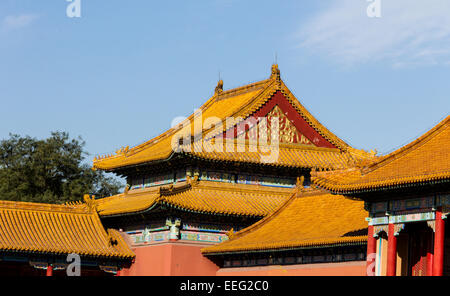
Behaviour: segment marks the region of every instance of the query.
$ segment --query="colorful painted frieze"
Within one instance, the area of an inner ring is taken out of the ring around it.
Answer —
[[[428,209],[433,207],[434,205],[434,197],[430,196],[431,197],[426,197],[414,199],[412,199],[394,200],[390,202],[390,210],[394,212],[421,209]]]
[[[390,216],[389,219],[389,223],[398,223],[415,222],[433,220],[435,219],[435,213],[433,212],[427,212],[425,213],[418,213],[414,214],[400,215]]]
[[[207,233],[198,232],[186,231],[181,231],[181,240],[186,240],[191,241],[202,242],[219,243],[224,241],[228,239],[228,238],[225,234]]]

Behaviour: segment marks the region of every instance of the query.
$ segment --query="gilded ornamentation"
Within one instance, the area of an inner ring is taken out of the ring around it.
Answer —
[[[96,210],[96,206],[95,197],[93,196],[91,197],[90,195],[86,194],[84,196],[84,201],[88,208],[90,212],[92,212]]]
[[[218,94],[222,93],[223,91],[223,80],[219,80],[217,85],[215,89],[215,93]]]
[[[116,151],[116,155],[125,155],[127,154],[129,150],[129,146],[125,147],[123,147]]]
[[[226,233],[227,237],[231,240],[235,235],[234,229],[232,228],[227,232]]]
[[[280,71],[277,64],[273,64],[271,68],[271,79],[281,80],[280,79]]]
[[[272,118],[278,118],[279,122],[279,143],[286,143],[292,144],[296,143],[299,144],[314,145],[304,135],[300,134],[296,128],[291,122],[288,118],[283,112],[279,106],[276,106],[266,115],[268,128],[267,129],[267,143],[271,142],[271,138],[272,134],[270,127],[271,121],[272,123]],[[248,131],[248,135],[249,139],[257,139],[257,129],[255,125]],[[262,127],[260,124],[260,128]]]
[[[377,226],[374,226],[374,237],[379,237],[379,236],[381,232],[386,232],[384,233],[388,234],[388,225],[381,225]]]

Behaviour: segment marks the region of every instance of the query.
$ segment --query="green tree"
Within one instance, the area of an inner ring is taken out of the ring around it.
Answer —
[[[70,201],[82,200],[83,194],[93,194],[97,197],[103,197],[117,194],[122,185],[118,180],[107,176],[102,171],[94,171],[84,161],[88,154],[84,149],[85,143],[81,138],[71,139],[67,132],[53,132],[49,138],[41,140],[27,136],[23,137],[11,134],[9,138],[0,141],[0,199],[4,200],[25,201],[49,203],[62,203]]]

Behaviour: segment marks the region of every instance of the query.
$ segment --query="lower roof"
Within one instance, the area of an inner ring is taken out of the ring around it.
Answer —
[[[118,231],[111,229],[105,230],[95,210],[86,204],[60,205],[22,202],[0,201],[0,252],[63,255],[73,253],[83,256],[98,257],[114,259],[130,259],[135,256]]]
[[[96,200],[96,207],[100,216],[104,217],[113,216],[130,215],[147,211],[159,205],[166,205],[186,211],[200,213],[219,215],[246,216],[251,217],[264,217],[273,211],[281,204],[289,198],[294,192],[294,188],[274,188],[257,185],[252,185],[204,181],[196,181],[190,180],[174,185],[169,185],[145,189],[140,189],[134,190],[111,197]]]
[[[246,252],[276,251],[293,249],[363,244],[367,242],[367,223],[365,219],[367,215],[363,202],[351,200],[339,195],[333,195],[315,190],[311,190],[293,196],[269,216],[241,231],[231,235],[230,240],[217,245],[202,249],[202,253],[208,255],[228,254]]]

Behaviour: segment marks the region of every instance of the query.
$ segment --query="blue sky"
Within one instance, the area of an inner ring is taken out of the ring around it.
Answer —
[[[150,139],[169,128],[173,118],[190,114],[211,96],[217,83],[219,70],[226,89],[267,78],[276,53],[282,77],[295,96],[329,129],[356,148],[374,149],[384,154],[409,142],[428,130],[450,113],[450,2],[446,0],[381,0],[381,18],[368,18],[366,12],[367,0],[281,1],[208,0],[158,1],[81,0],[81,18],[67,18],[66,13],[67,1],[1,0],[0,5],[0,98],[2,107],[0,113],[0,138],[6,138],[10,132],[44,138],[55,130],[67,131],[73,136],[81,135],[87,143],[86,148],[93,155],[110,153],[123,146],[133,146]]]

